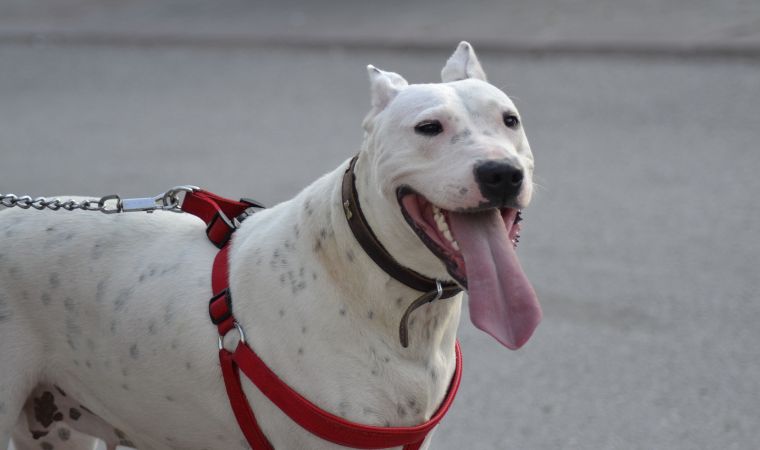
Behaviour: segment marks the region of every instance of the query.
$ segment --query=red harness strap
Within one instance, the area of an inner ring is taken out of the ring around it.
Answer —
[[[229,331],[238,326],[232,313],[232,301],[229,289],[228,252],[228,242],[236,227],[230,217],[235,218],[255,204],[246,200],[238,202],[222,198],[206,191],[198,190],[187,194],[182,205],[183,211],[198,216],[207,223],[207,234],[210,240],[221,249],[214,261],[212,275],[212,288],[214,294],[209,304],[209,311],[212,322],[218,327],[220,342],[219,356],[224,380],[230,403],[239,425],[248,442],[254,450],[273,450],[272,446],[262,432],[243,390],[240,378],[240,370],[251,380],[264,395],[295,422],[316,436],[339,445],[361,449],[377,449],[401,446],[406,450],[418,450],[429,432],[439,423],[450,407],[460,384],[462,369],[461,352],[458,341],[455,346],[456,356],[456,365],[453,377],[444,400],[434,415],[423,424],[411,427],[376,427],[351,422],[325,411],[312,403],[282,381],[247,344],[241,331],[241,339],[233,353],[222,347],[222,339]]]

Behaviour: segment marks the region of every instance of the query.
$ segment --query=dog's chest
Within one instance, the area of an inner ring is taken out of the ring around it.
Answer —
[[[436,351],[421,351],[431,356],[423,361],[409,358],[415,351],[402,355],[397,336],[399,314],[394,313],[401,303],[411,301],[408,290],[396,287],[387,275],[377,270],[364,270],[371,263],[347,229],[341,208],[337,212],[330,194],[299,197],[280,210],[264,213],[247,223],[233,242],[231,285],[236,303],[242,301],[240,315],[254,348],[280,377],[305,396],[327,410],[350,420],[378,426],[406,426],[418,424],[430,417],[445,393],[453,368],[453,356]],[[428,346],[435,328],[446,320],[457,321],[459,313],[451,314],[450,307],[439,308],[433,305],[421,309],[411,329],[420,337],[419,346]],[[244,292],[246,300],[235,292]]]

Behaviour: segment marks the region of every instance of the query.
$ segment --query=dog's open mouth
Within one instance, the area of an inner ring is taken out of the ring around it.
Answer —
[[[490,334],[507,347],[513,349],[519,348],[528,340],[541,318],[541,311],[536,295],[517,258],[515,246],[520,230],[520,216],[518,210],[510,208],[495,208],[464,211],[448,211],[438,207],[408,187],[398,188],[397,194],[403,215],[410,226],[426,246],[445,264],[450,275],[468,291],[471,321],[478,327]]]
[[[401,188],[399,192],[399,199],[404,217],[415,232],[430,250],[445,263],[449,273],[460,285],[467,289],[467,280],[466,263],[459,245],[452,232],[450,223],[453,215],[469,215],[474,218],[477,214],[485,215],[499,214],[504,224],[504,231],[515,248],[519,239],[521,216],[518,210],[511,208],[495,208],[483,209],[461,212],[454,212],[439,208],[420,195],[407,188]]]

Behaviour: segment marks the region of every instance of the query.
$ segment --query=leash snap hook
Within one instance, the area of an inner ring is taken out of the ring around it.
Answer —
[[[118,204],[118,211],[103,211],[106,212],[143,212],[152,213],[153,211],[160,210],[179,212],[183,198],[179,197],[179,193],[186,193],[193,192],[199,189],[198,187],[187,185],[175,187],[163,193],[153,197],[131,198],[119,200],[117,196]]]
[[[184,200],[184,195],[198,191],[200,188],[193,185],[179,185],[181,186],[176,186],[169,190],[164,194],[160,195],[163,206],[163,209],[173,211],[180,211],[182,203]],[[183,197],[178,196],[184,193]]]

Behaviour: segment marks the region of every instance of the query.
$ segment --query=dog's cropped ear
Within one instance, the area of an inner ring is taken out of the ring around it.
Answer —
[[[364,128],[368,129],[371,119],[384,109],[402,89],[408,85],[407,81],[400,75],[396,73],[383,71],[371,65],[367,65],[367,70],[369,75],[371,100],[372,109],[364,120]]]
[[[402,89],[409,85],[403,77],[396,73],[383,71],[369,64],[367,68],[370,80],[371,98],[372,107],[378,111],[383,110],[398,93]]]
[[[441,72],[441,77],[443,82],[449,82],[472,78],[478,79],[483,81],[487,81],[485,73],[472,47],[468,42],[462,41],[447,62]]]

